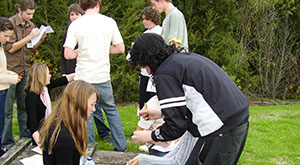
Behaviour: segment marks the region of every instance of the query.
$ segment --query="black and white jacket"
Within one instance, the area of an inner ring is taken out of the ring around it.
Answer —
[[[156,86],[157,93],[165,122],[163,125],[152,132],[152,139],[155,141],[167,141],[179,138],[187,129],[194,137],[214,136],[230,130],[235,127],[248,121],[249,113],[249,104],[245,96],[227,74],[216,64],[207,58],[197,54],[192,53],[190,54],[174,53],[163,62],[156,71],[154,78],[154,82]]]

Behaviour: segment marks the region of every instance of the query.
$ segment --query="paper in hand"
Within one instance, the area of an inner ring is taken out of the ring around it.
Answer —
[[[54,33],[53,29],[49,26],[47,26],[41,25],[40,28],[40,34],[31,39],[32,48],[39,40],[40,40],[44,33]]]

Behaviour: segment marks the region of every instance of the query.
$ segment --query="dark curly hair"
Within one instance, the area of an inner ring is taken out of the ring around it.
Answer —
[[[179,52],[183,49],[181,48],[176,48],[175,44],[171,45],[166,44],[161,36],[154,33],[144,33],[139,36],[136,39],[133,46],[130,50],[129,52],[131,56],[129,61],[133,67],[140,66],[149,66],[151,70],[153,75],[154,75],[157,69],[163,61],[167,58],[173,53]]]
[[[13,25],[9,19],[5,17],[0,17],[0,31],[3,32],[7,30],[13,30],[14,29]]]
[[[140,19],[143,20],[143,16],[144,16],[146,20],[150,20],[157,25],[160,25],[161,21],[161,17],[159,13],[152,8],[152,6],[148,6],[146,7],[145,7],[143,11],[140,14]]]

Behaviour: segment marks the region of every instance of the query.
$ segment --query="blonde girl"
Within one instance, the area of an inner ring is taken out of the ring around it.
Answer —
[[[24,90],[26,94],[25,100],[25,104],[27,115],[27,125],[31,133],[33,140],[33,145],[39,145],[39,130],[41,121],[51,113],[51,102],[48,90],[60,86],[65,85],[69,82],[73,80],[75,74],[70,74],[66,76],[59,78],[55,80],[51,80],[51,76],[48,68],[46,64],[40,63],[35,63],[30,69],[28,74],[26,86],[25,86]]]
[[[87,147],[88,141],[88,135],[87,120],[91,113],[95,111],[95,104],[99,99],[99,95],[96,89],[90,84],[82,80],[77,80],[67,85],[62,97],[59,101],[54,111],[45,121],[40,131],[40,137],[41,147],[43,150],[43,160],[44,164],[59,164],[70,165],[79,164],[80,156],[82,155],[86,156],[85,152]]]

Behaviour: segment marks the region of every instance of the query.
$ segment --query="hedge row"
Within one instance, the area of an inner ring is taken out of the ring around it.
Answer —
[[[299,98],[299,54],[298,43],[300,36],[300,6],[298,0],[285,1],[277,0],[199,0],[195,1],[187,0],[173,0],[174,5],[178,7],[184,14],[187,22],[189,44],[190,50],[208,57],[214,61],[219,65],[227,72],[240,88],[250,96],[285,99],[286,98]],[[69,23],[67,16],[67,7],[76,1],[56,0],[36,0],[38,7],[35,13],[33,21],[38,27],[41,25],[49,25],[54,29],[55,33],[47,36],[45,41],[40,47],[32,56],[32,63],[39,62],[45,62],[50,68],[51,72],[54,77],[60,76],[60,63],[62,48],[62,35]],[[145,30],[138,16],[145,6],[151,4],[146,0],[102,0],[101,13],[114,18],[117,22],[126,46],[127,51],[130,47],[130,43],[140,34]],[[116,102],[136,102],[138,99],[139,70],[130,67],[125,58],[125,54],[111,55],[111,76]],[[1,16],[8,17],[14,15],[16,11],[13,6],[18,0],[1,0],[0,5]]]

